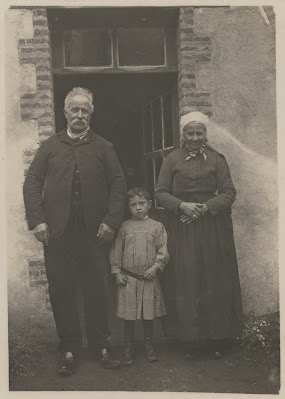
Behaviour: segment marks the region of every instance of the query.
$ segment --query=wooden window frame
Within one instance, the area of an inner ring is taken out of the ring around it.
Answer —
[[[172,66],[170,61],[168,52],[169,46],[167,42],[168,34],[168,30],[163,26],[153,26],[151,27],[159,28],[163,31],[164,43],[164,65],[149,65],[119,66],[118,35],[117,33],[120,28],[128,29],[136,28],[136,26],[126,26],[123,24],[118,25],[107,25],[110,32],[111,42],[111,54],[112,66],[65,66],[65,51],[64,32],[74,30],[94,31],[102,29],[102,25],[97,28],[83,28],[77,27],[65,29],[58,31],[56,40],[58,40],[55,58],[57,58],[55,61],[56,66],[52,68],[55,75],[76,74],[89,74],[112,73],[116,74],[125,73],[164,73],[177,72],[177,66]],[[145,27],[147,30],[149,27]]]
[[[113,47],[114,47],[113,34],[111,27],[103,28],[105,27],[98,27],[96,28],[85,28],[67,29],[63,31],[62,38],[62,52],[63,68],[66,69],[83,68],[81,69],[90,68],[114,68],[114,59],[115,61]],[[66,32],[72,32],[73,30],[89,32],[103,31],[105,30],[109,31],[110,41],[111,65],[95,66],[67,66],[66,63],[66,44],[64,39],[65,33]]]
[[[135,27],[137,26],[132,27],[128,26],[129,27],[119,26],[116,29],[115,41],[116,41],[116,64],[118,68],[122,68],[126,70],[131,69],[153,68],[163,68],[168,67],[168,58],[166,42],[166,35],[165,28],[161,26],[153,27]],[[140,30],[146,29],[146,30],[151,28],[155,28],[160,29],[163,33],[163,42],[164,60],[164,64],[160,64],[140,65],[120,65],[119,60],[119,48],[118,31],[121,29],[142,29]]]
[[[177,115],[176,102],[177,98],[175,98],[176,92],[172,90],[157,97],[153,97],[148,103],[144,105],[142,112],[142,123],[143,127],[142,144],[142,158],[144,162],[145,184],[146,187],[150,187],[149,186],[147,171],[147,161],[152,160],[153,179],[151,184],[153,185],[154,189],[157,183],[156,172],[156,159],[165,157],[176,148],[178,148],[179,144],[179,135],[177,138],[177,132],[175,128],[173,128],[177,126]],[[165,136],[164,115],[163,96],[168,95],[166,94],[171,94],[172,102],[172,120],[173,132],[172,136],[173,140],[173,145],[169,147],[165,147]],[[153,114],[153,102],[160,98],[161,110],[161,116],[162,138],[162,148],[157,150],[154,149],[154,137]],[[148,152],[145,152],[146,143],[145,138],[145,110],[148,105],[150,105],[151,123],[151,138],[152,142],[151,145],[152,151]],[[154,205],[155,209],[165,209],[162,207],[158,206],[154,197]]]

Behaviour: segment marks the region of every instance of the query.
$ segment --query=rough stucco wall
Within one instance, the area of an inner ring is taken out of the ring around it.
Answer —
[[[8,245],[7,252],[9,315],[9,333],[11,338],[14,334],[21,335],[32,331],[33,320],[37,319],[39,323],[42,317],[46,321],[52,318],[51,312],[46,311],[45,300],[45,287],[30,288],[28,270],[28,262],[33,259],[42,258],[42,247],[27,230],[25,218],[22,191],[22,186],[24,178],[24,171],[26,167],[24,161],[24,149],[36,149],[38,145],[38,123],[36,119],[24,120],[21,115],[20,96],[29,92],[33,94],[36,90],[36,74],[35,65],[29,64],[20,64],[18,53],[18,44],[20,39],[28,39],[33,37],[33,16],[31,10],[9,10],[6,15],[6,66],[6,94],[6,169],[7,177],[6,181],[7,219],[7,241]],[[53,327],[53,323],[48,324]]]
[[[212,52],[210,61],[196,64],[196,88],[212,93],[212,116],[213,120],[208,133],[209,139],[227,158],[238,194],[233,209],[233,219],[243,298],[244,312],[254,310],[257,314],[278,311],[278,200],[276,155],[277,151],[275,74],[275,34],[274,17],[270,14],[270,25],[265,24],[256,7],[235,7],[234,9],[224,8],[199,8],[194,10],[194,34],[211,38]]]

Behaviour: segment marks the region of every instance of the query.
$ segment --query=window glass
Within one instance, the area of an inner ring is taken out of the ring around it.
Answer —
[[[111,45],[111,37],[109,29],[94,29],[92,30],[73,30],[65,31],[64,36],[65,60],[65,66],[112,66]]]
[[[145,161],[146,163],[146,170],[147,184],[147,188],[151,198],[152,200],[154,197],[154,184],[153,165],[153,159],[150,158]]]
[[[152,151],[152,127],[151,112],[150,105],[149,105],[145,107],[144,120],[144,128],[145,148],[145,153],[153,152]]]
[[[162,149],[162,124],[161,103],[161,98],[158,98],[152,102],[153,120],[154,141],[154,150],[157,150]]]
[[[155,184],[157,184],[158,179],[160,170],[162,165],[163,159],[162,157],[156,157],[155,160]]]
[[[120,28],[118,31],[118,42],[119,64],[121,66],[130,66],[153,65],[165,65],[164,42],[164,31],[160,28]]]
[[[172,111],[172,104],[171,95],[170,93],[164,96],[163,97],[163,108],[164,128],[164,148],[167,148],[173,146],[173,132]]]

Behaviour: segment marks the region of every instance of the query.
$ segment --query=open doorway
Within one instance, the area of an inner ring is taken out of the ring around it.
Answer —
[[[52,8],[47,9],[51,38],[54,85],[56,125],[57,131],[65,127],[63,108],[64,99],[68,91],[77,86],[86,87],[94,93],[95,111],[91,124],[92,129],[112,143],[120,160],[127,179],[128,187],[142,185],[148,189],[152,198],[155,186],[164,155],[178,145],[177,62],[176,34],[178,15],[178,9],[173,7],[89,8]]]
[[[177,107],[176,98],[176,73],[167,73],[163,74],[153,73],[140,74],[88,75],[76,75],[54,76],[54,86],[56,125],[57,131],[65,127],[66,123],[63,111],[65,97],[68,91],[77,86],[85,87],[93,92],[95,109],[91,124],[92,129],[113,144],[127,179],[128,188],[136,186],[143,186],[147,187],[152,197],[163,156],[176,145],[176,111]]]

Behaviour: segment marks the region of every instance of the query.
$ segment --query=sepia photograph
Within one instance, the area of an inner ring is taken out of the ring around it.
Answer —
[[[9,391],[169,392],[279,395],[280,386],[279,237],[279,209],[276,74],[276,8],[268,3],[260,5],[206,4],[201,1],[178,4],[113,4],[43,0],[35,4],[16,1],[4,10],[5,118],[5,202],[8,333]]]

